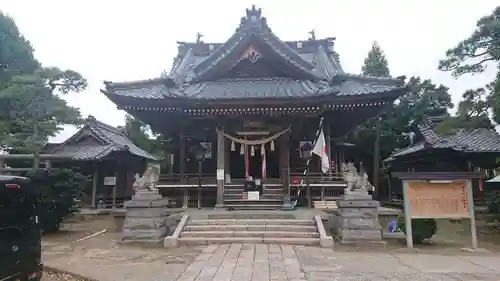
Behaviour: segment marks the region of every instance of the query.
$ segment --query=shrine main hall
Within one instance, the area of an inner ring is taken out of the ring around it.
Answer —
[[[279,208],[285,194],[295,196],[301,204],[311,205],[311,200],[333,200],[341,196],[346,184],[340,174],[340,163],[354,162],[351,145],[341,141],[342,137],[361,124],[377,116],[407,90],[402,79],[363,76],[344,72],[334,47],[336,38],[318,39],[312,31],[308,39],[295,41],[282,41],[272,31],[261,10],[253,7],[244,14],[232,35],[224,43],[204,42],[201,35],[193,42],[178,42],[178,53],[168,74],[156,79],[124,82],[106,82],[102,92],[121,109],[149,125],[153,131],[165,135],[165,154],[158,187],[165,197],[178,198],[180,206],[259,206],[265,209]],[[309,154],[319,128],[324,132],[327,150],[331,165],[328,173],[322,173],[319,159],[309,159]],[[244,183],[250,177],[257,180],[266,187],[259,199],[244,198],[242,194]],[[304,171],[309,168],[307,191],[303,191]]]

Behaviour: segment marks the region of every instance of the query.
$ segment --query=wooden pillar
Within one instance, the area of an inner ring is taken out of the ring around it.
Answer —
[[[380,165],[380,127],[381,119],[382,118],[378,117],[377,118],[375,126],[375,136],[376,138],[374,144],[373,170],[373,185],[375,188],[375,194],[374,194],[376,199],[380,200],[381,194],[380,185],[379,187]]]
[[[34,170],[38,170],[40,167],[40,160],[39,153],[40,155],[39,151],[32,154],[34,155],[33,160],[33,166],[32,166]]]
[[[217,171],[216,175],[217,179],[217,195],[216,208],[224,208],[224,201],[225,169],[225,163],[226,155],[225,157],[226,152],[225,137],[221,134],[217,133]]]
[[[325,144],[327,151],[327,156],[330,163],[328,163],[330,168],[329,169],[328,174],[331,182],[332,178],[331,161],[332,160],[331,145],[331,133],[330,122],[327,121],[329,120],[324,119],[324,123],[323,127],[325,131],[324,134],[325,134],[325,138],[326,144]],[[321,192],[320,197],[321,195],[321,201],[325,201],[325,187],[323,184],[321,187]]]
[[[231,141],[229,140],[225,140],[225,152],[224,156],[225,156],[224,164],[225,174],[229,175],[230,177],[231,171],[231,165],[230,161],[231,157]],[[226,182],[225,180],[224,178],[224,182]],[[236,144],[234,145],[236,146]],[[236,147],[234,148],[236,149]]]
[[[94,165],[94,170],[92,178],[92,191],[91,204],[92,208],[96,208],[96,197],[98,181],[99,181],[98,174],[98,166],[96,165]]]
[[[289,189],[290,161],[290,142],[289,137],[290,139],[290,133],[286,131],[279,139],[279,154],[280,152],[279,165],[280,171],[279,171],[282,183],[283,183],[283,190],[288,193]]]
[[[330,163],[329,164],[330,169],[329,170],[329,177],[331,181],[332,179],[332,171],[331,167],[332,157],[332,146],[331,129],[331,125],[329,121],[325,119],[324,118],[325,125],[324,127],[326,131],[325,133],[326,135],[326,140],[327,153],[328,159]]]
[[[169,152],[167,157],[169,157],[169,168],[168,173],[170,178],[172,179],[173,177],[174,172],[175,156],[174,152]]]
[[[185,183],[185,179],[186,161],[186,146],[184,132],[184,127],[182,126],[180,130],[180,134],[179,135],[180,139],[179,148],[179,171],[181,183]]]
[[[179,138],[180,136],[179,143],[179,168],[180,182],[181,184],[186,183],[185,175],[186,163],[186,152],[184,130],[184,125],[182,124],[180,129]],[[188,208],[189,195],[188,190],[188,189],[184,187],[183,190],[183,208]]]
[[[45,168],[48,169],[52,168],[52,161],[50,160],[46,160],[44,161],[45,163]]]
[[[116,208],[117,187],[119,183],[119,178],[121,167],[119,160],[116,166],[115,177],[115,182],[113,186],[112,193],[112,207],[113,209]]]

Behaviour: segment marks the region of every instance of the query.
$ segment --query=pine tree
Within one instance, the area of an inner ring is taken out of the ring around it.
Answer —
[[[374,41],[371,49],[364,61],[364,64],[362,68],[362,74],[365,75],[379,77],[389,77],[390,73],[387,60],[383,52],[378,43]]]

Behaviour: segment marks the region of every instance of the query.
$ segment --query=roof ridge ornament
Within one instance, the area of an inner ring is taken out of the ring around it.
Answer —
[[[256,9],[256,5],[252,5],[252,8],[250,9],[247,8],[246,11],[247,19],[254,21],[256,20],[260,20],[261,18],[262,9],[260,8]]]
[[[196,35],[196,42],[197,44],[201,44],[203,43],[202,38],[204,35],[199,32],[197,32]]]
[[[315,29],[313,29],[307,33],[311,34],[310,35],[309,39],[307,40],[316,40],[316,38]]]
[[[240,25],[238,29],[240,29],[247,25],[247,24],[252,25],[260,25],[264,27],[268,28],[267,23],[266,17],[262,17],[262,9],[260,8],[255,8],[257,7],[253,4],[251,9],[246,8],[246,17],[242,17],[240,21]]]

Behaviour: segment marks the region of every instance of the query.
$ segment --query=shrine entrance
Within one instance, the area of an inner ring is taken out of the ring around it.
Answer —
[[[289,131],[289,128],[275,132],[258,132],[254,131],[244,132],[236,132],[233,136],[229,133],[223,133],[223,135],[230,143],[228,162],[225,166],[226,173],[233,179],[242,179],[247,177],[251,177],[257,179],[280,179],[280,157],[281,153],[290,153],[287,150],[281,151],[277,142],[278,138]]]

